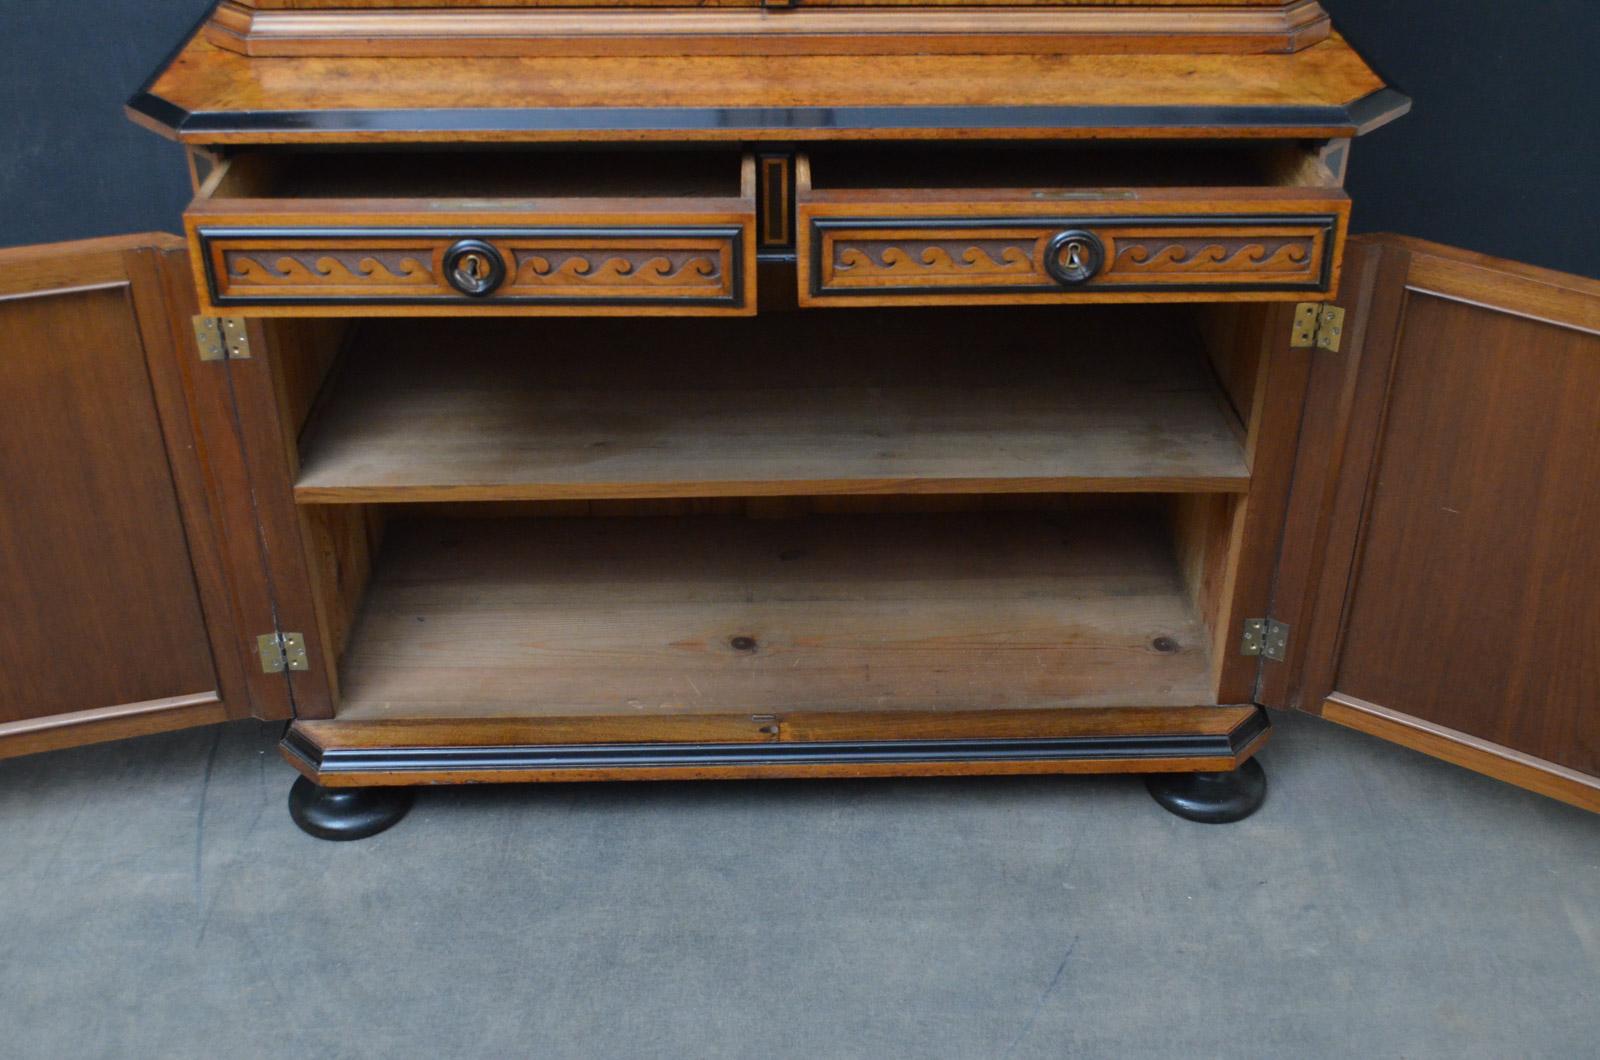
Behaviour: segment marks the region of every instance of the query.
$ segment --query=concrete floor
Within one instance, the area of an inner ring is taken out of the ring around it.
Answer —
[[[426,791],[400,827],[367,842],[331,845],[300,834],[283,808],[292,774],[272,750],[279,727],[245,723],[0,763],[0,1054],[9,1057],[874,1057],[1589,1057],[1600,1048],[1600,818],[1308,718],[1286,717],[1264,757],[1272,787],[1265,809],[1238,826],[1200,826],[1167,816],[1132,778],[533,787]]]

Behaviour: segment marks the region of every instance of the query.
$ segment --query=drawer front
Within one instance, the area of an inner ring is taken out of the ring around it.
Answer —
[[[798,297],[805,306],[1301,299],[1336,292],[1350,200],[1318,157],[1271,145],[1259,150],[1080,152],[953,151],[924,157],[801,156],[796,162]],[[1192,184],[1140,183],[1165,173]]]
[[[1007,301],[1096,301],[1194,299],[1230,295],[1257,298],[1279,294],[1291,299],[1335,290],[1345,218],[1340,210],[1314,214],[1106,216],[1083,212],[1040,217],[1019,216],[854,218],[811,214],[803,218],[801,298],[805,304]]]
[[[753,233],[743,224],[477,228],[305,227],[262,228],[195,225],[191,229],[198,253],[199,279],[211,305],[219,309],[384,307],[455,312],[646,310],[741,313],[753,311],[753,274],[746,259]]]

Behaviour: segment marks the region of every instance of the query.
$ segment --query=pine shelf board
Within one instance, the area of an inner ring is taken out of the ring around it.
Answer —
[[[1208,637],[1183,588],[1168,534],[1152,513],[1091,511],[1069,514],[823,516],[764,520],[729,517],[406,519],[393,522],[341,666],[340,722],[514,718],[638,718],[795,712],[996,711],[1057,708],[1186,707],[1213,702]]]
[[[750,321],[544,321],[533,329],[422,323],[372,325],[358,338],[304,440],[295,496],[302,503],[397,503],[829,495],[1084,492],[1245,492],[1250,480],[1236,421],[1188,331],[1122,312],[956,312],[867,310],[773,315]]]

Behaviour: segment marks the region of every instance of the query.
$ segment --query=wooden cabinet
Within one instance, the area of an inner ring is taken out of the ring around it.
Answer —
[[[417,783],[1141,771],[1166,805],[1196,819],[1236,819],[1259,805],[1268,706],[1304,708],[1593,808],[1597,799],[1596,562],[1583,534],[1599,493],[1595,285],[1395,239],[1348,239],[1343,173],[1352,138],[1405,109],[1307,4],[1041,6],[1026,33],[1014,9],[957,55],[935,19],[920,38],[900,15],[810,44],[801,27],[849,8],[817,4],[776,35],[727,36],[740,11],[620,12],[569,23],[570,52],[547,54],[561,9],[535,3],[412,13],[334,10],[309,0],[294,11],[227,3],[131,108],[214,164],[187,215],[190,275],[173,246],[123,253],[157,281],[139,303],[56,267],[66,294],[0,304],[37,337],[71,316],[78,374],[49,376],[34,337],[8,347],[38,411],[15,422],[12,446],[46,445],[19,480],[39,498],[5,533],[48,558],[20,580],[18,719],[133,701],[173,724],[247,713],[292,719],[283,753],[303,775],[291,806],[312,833],[353,838],[392,823]],[[97,652],[106,673],[49,666],[93,584],[123,578],[68,650]],[[680,48],[650,50],[650,19],[684,19]],[[115,634],[147,611],[159,656]],[[850,59],[873,35],[933,44]],[[106,420],[93,445],[75,443],[85,417]],[[194,348],[195,306],[218,336]],[[69,465],[95,486],[55,491]],[[107,348],[119,350],[121,376],[95,371]],[[1118,34],[1167,27],[1139,49]]]

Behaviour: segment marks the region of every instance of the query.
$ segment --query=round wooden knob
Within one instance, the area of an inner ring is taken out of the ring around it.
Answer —
[[[1048,245],[1044,261],[1046,269],[1053,278],[1063,285],[1074,286],[1086,283],[1099,272],[1104,262],[1104,248],[1099,238],[1087,230],[1071,229],[1057,234]]]
[[[504,258],[497,249],[485,241],[476,239],[464,239],[451,246],[444,256],[443,265],[447,280],[458,292],[471,297],[484,297],[499,288],[504,281],[506,273]]]

